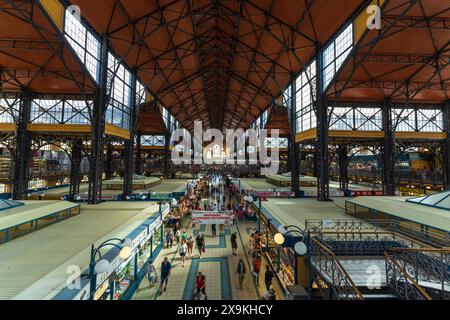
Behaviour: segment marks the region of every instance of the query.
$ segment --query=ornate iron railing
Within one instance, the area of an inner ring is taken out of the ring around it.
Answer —
[[[429,293],[433,298],[446,300],[450,299],[450,248],[435,249],[429,248],[424,248],[420,249],[414,248],[407,248],[403,249],[397,248],[392,248],[387,250],[386,255],[392,260],[412,279]]]
[[[386,259],[386,272],[387,284],[390,286],[391,290],[395,292],[398,298],[406,300],[432,300],[426,291],[422,288],[419,285],[405,270],[394,258],[387,253],[385,253]]]
[[[307,219],[305,222],[305,228],[312,234],[328,231],[340,232],[367,231],[375,232],[382,231],[387,231],[400,234],[404,237],[411,237],[419,239],[422,242],[435,247],[445,247],[450,246],[450,238],[429,230],[425,233],[420,227],[415,227],[412,225],[402,225],[397,221],[390,219],[343,219],[329,220],[329,221],[321,219]]]
[[[316,238],[320,240],[324,244],[337,256],[383,256],[385,251],[391,248],[431,248],[423,243],[411,238],[388,231],[374,231],[342,231],[338,232],[332,231],[323,231],[316,234]]]
[[[330,290],[330,299],[347,300],[362,300],[364,299],[361,293],[332,251],[326,246],[316,239],[312,238],[311,241],[311,251],[310,255],[312,271],[316,279],[321,279],[327,283]]]
[[[327,219],[305,219],[305,229],[310,231],[310,233],[316,233],[320,232],[324,230],[329,231],[358,231],[369,230],[373,231],[381,229],[387,229],[392,227],[395,222],[392,220],[387,219],[385,220],[367,220],[345,219],[331,219],[327,221]]]

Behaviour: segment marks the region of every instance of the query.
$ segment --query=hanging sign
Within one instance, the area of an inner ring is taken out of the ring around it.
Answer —
[[[196,211],[192,211],[192,222],[195,224],[218,224],[233,225],[233,220],[234,216],[233,211],[229,210],[220,212],[216,211],[204,211],[194,210]]]

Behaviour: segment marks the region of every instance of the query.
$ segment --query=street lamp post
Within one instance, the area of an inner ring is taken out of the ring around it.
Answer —
[[[92,243],[91,249],[89,269],[90,287],[90,300],[93,300],[96,288],[97,274],[103,273],[107,271],[109,266],[109,260],[103,259],[101,254],[100,249],[109,246],[115,247],[119,249],[119,257],[124,260],[130,257],[132,250],[130,246],[131,240],[128,239],[112,238],[101,243],[96,249]],[[99,260],[96,260],[97,256],[99,257]],[[117,241],[119,243],[113,243]]]
[[[278,233],[273,237],[278,246],[283,244],[285,240],[285,236],[292,233],[299,233],[302,237],[302,241],[297,242],[294,246],[294,251],[296,255],[302,256],[306,256],[308,268],[308,291],[309,299],[312,300],[312,289],[311,252],[310,238],[309,231],[302,230],[300,227],[293,225],[283,226],[285,225],[280,225],[278,228],[279,233]],[[295,279],[296,284],[298,279]]]

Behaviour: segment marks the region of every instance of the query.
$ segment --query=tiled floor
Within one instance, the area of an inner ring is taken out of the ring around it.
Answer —
[[[217,236],[212,238],[210,226],[197,226],[194,230],[189,223],[188,233],[198,233],[199,229],[205,234],[206,250],[201,259],[198,258],[198,252],[194,250],[194,255],[186,260],[186,266],[182,266],[176,247],[162,250],[155,262],[155,266],[159,276],[162,259],[167,256],[173,267],[166,292],[159,294],[159,284],[149,288],[149,282],[145,278],[134,295],[133,299],[144,300],[158,299],[175,300],[189,300],[194,290],[195,277],[197,270],[206,275],[206,290],[209,300],[258,300],[265,291],[262,271],[260,277],[260,287],[256,286],[251,274],[251,261],[248,255],[248,244],[249,236],[247,230],[256,227],[256,223],[245,221],[231,227],[227,227],[221,232],[217,227]],[[243,290],[240,289],[236,273],[237,263],[241,257],[246,264],[247,273],[243,283]],[[238,250],[236,256],[232,255],[231,249],[230,238],[235,231],[238,237]],[[273,284],[279,300],[284,297],[275,279]],[[261,270],[265,270],[266,262],[263,258]]]

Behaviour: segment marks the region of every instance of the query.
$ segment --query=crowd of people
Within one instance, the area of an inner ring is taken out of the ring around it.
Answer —
[[[200,179],[188,190],[187,201],[183,201],[183,208],[190,210],[219,211],[230,210],[234,212],[235,220],[243,220],[244,212],[248,211],[249,204],[242,200],[244,195],[238,187],[226,176],[213,174]],[[188,234],[187,229],[181,226],[179,221],[168,228],[165,236],[166,248],[172,248],[174,244],[177,246],[177,252],[180,258],[182,268],[186,263],[186,259],[199,258],[200,260],[206,251],[206,244],[204,232],[198,232],[196,238],[193,233]],[[261,236],[255,228],[252,230],[248,244],[248,253],[251,258],[251,272],[254,283],[259,286],[260,280],[262,253]],[[161,270],[159,295],[166,291],[168,280],[173,267],[166,256],[161,265]],[[202,295],[207,299],[206,286],[206,275],[200,271],[195,278],[195,291],[193,292],[192,299],[201,299]],[[276,298],[272,283],[274,275],[267,264],[264,276],[264,280],[266,291],[262,299],[273,300]],[[236,273],[241,291],[247,273],[247,269],[243,259],[239,259],[236,268]],[[238,256],[238,236],[236,232],[233,232],[230,237],[231,251],[231,255]],[[149,264],[149,268],[148,272],[150,285],[155,285],[155,272],[153,264]],[[217,236],[217,229],[215,224],[211,224],[211,237]],[[194,244],[199,254],[194,256]],[[225,225],[219,225],[220,231],[223,231]]]

